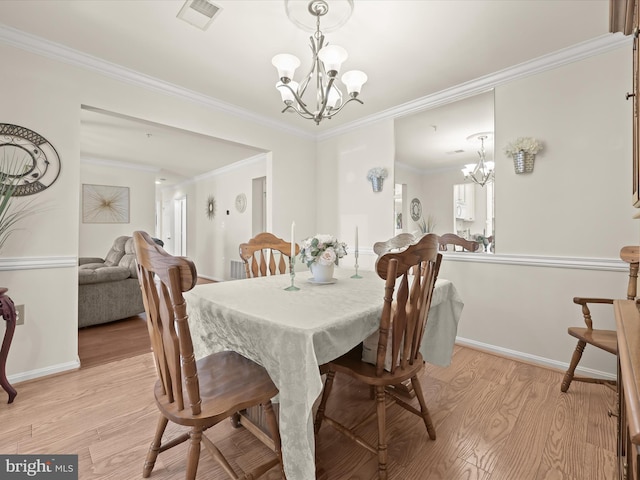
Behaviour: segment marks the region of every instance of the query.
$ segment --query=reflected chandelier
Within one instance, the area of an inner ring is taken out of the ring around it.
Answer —
[[[363,84],[367,81],[367,75],[361,71],[353,70],[342,74],[341,81],[345,84],[348,95],[347,100],[335,82],[342,63],[347,59],[348,55],[345,49],[336,45],[325,45],[325,38],[320,29],[320,18],[328,13],[329,7],[326,0],[311,0],[308,5],[308,12],[317,18],[315,32],[310,38],[310,46],[312,53],[312,67],[310,71],[299,84],[292,79],[296,69],[300,64],[300,60],[292,54],[279,54],[273,57],[272,63],[278,71],[279,81],[276,86],[286,107],[281,111],[293,110],[303,118],[312,120],[318,125],[324,118],[331,118],[341,111],[346,104],[354,100],[363,105],[363,103],[358,97]],[[303,100],[307,87],[314,82],[317,93],[315,107],[309,105]]]
[[[491,132],[486,132],[484,133],[478,133],[467,138],[467,140],[475,140],[477,139],[481,141],[481,149],[477,152],[480,158],[479,162],[476,164],[466,164],[462,170],[465,180],[470,180],[481,186],[494,181],[494,172],[495,162],[491,161],[487,161],[485,157],[484,140],[488,138]]]

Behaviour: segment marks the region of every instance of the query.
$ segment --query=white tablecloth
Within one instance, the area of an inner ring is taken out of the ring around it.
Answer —
[[[200,285],[185,294],[196,359],[216,351],[233,350],[264,366],[279,389],[279,422],[285,471],[288,480],[309,480],[315,478],[314,445],[312,407],[322,388],[318,366],[346,353],[378,328],[382,304],[384,283],[375,272],[361,271],[362,279],[351,279],[352,270],[336,268],[334,276],[338,279],[335,284],[318,285],[308,282],[308,272],[298,273],[296,280],[299,291],[284,291],[290,283],[290,275],[282,275]],[[422,349],[426,361],[445,366],[449,364],[463,304],[452,283],[440,278],[437,282]]]

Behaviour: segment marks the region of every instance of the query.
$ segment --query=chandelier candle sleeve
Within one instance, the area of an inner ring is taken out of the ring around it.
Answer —
[[[355,247],[354,249],[357,254],[358,250],[358,226],[356,226],[355,233]]]
[[[295,221],[293,221],[291,227],[291,252],[290,256],[292,263],[295,261],[295,239],[294,241],[295,235]]]

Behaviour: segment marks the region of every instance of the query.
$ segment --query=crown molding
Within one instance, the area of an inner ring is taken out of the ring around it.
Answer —
[[[433,108],[459,100],[490,91],[499,85],[601,54],[632,44],[632,37],[616,33],[604,35],[534,59],[475,79],[435,93],[380,112],[339,127],[321,133],[316,137],[319,141],[343,134],[386,119],[391,119]]]
[[[297,136],[309,139],[314,139],[316,135],[260,115],[232,104],[223,101],[147,75],[84,53],[8,26],[0,23],[0,42],[42,56],[96,72],[103,75],[126,83],[171,95],[226,113],[275,129]]]
[[[607,34],[499,71],[420,98],[377,113],[321,133],[314,134],[274,120],[220,100],[135,71],[10,27],[0,23],[0,42],[21,49],[55,60],[91,70],[116,80],[168,94],[272,128],[300,137],[319,141],[343,134],[386,119],[391,119],[439,106],[492,90],[495,86],[614,50],[632,44],[632,38],[619,33]]]

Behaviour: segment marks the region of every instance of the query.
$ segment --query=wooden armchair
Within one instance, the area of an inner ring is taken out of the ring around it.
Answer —
[[[480,242],[464,239],[464,238],[452,233],[447,233],[439,236],[440,251],[448,251],[448,245],[453,245],[453,251],[464,251],[475,252],[480,249]]]
[[[400,406],[421,418],[431,439],[435,440],[436,434],[418,377],[424,366],[424,361],[419,350],[426,324],[434,288],[442,257],[438,250],[438,242],[436,234],[428,234],[401,252],[390,252],[379,257],[376,263],[376,270],[379,276],[385,280],[383,309],[380,320],[376,364],[363,363],[361,346],[327,364],[325,385],[315,420],[315,431],[317,435],[324,421],[349,438],[378,456],[379,479],[387,480],[386,400],[390,399]],[[369,417],[354,427],[348,427],[327,415],[326,409],[336,373],[347,375],[375,388],[376,411],[372,414],[377,417],[378,435],[377,448],[355,432],[359,426],[368,423]],[[387,388],[401,383],[410,379],[419,407],[408,404],[405,398],[400,398],[393,388]],[[409,276],[412,269],[416,273],[412,281]]]
[[[248,278],[270,275],[281,274],[287,272],[291,251],[291,243],[283,240],[268,232],[263,232],[250,239],[248,243],[242,243],[239,247],[239,253],[242,260],[244,261],[246,276]],[[298,244],[295,244],[295,256],[299,254],[300,249]]]
[[[603,298],[592,298],[574,297],[573,302],[580,305],[586,327],[568,327],[568,334],[578,339],[577,345],[571,359],[569,367],[564,376],[561,386],[561,392],[567,392],[573,380],[585,382],[610,385],[615,385],[616,381],[583,376],[575,376],[575,370],[581,358],[586,345],[590,344],[617,356],[617,335],[615,330],[594,329],[589,304],[613,304],[613,299]],[[627,299],[632,300],[636,298],[637,290],[638,271],[640,262],[640,246],[624,246],[620,252],[620,258],[629,264],[629,278],[627,290]]]
[[[401,233],[397,235],[386,241],[378,242],[374,243],[373,248],[374,253],[379,256],[385,253],[396,250],[400,250],[406,247],[415,242],[416,239],[413,234],[409,233]]]
[[[241,478],[257,478],[279,464],[283,476],[279,431],[271,400],[278,392],[265,369],[235,352],[227,351],[212,354],[199,360],[195,360],[183,293],[193,288],[197,280],[195,264],[187,258],[171,256],[155,243],[147,233],[136,231],[133,236],[138,265],[138,277],[142,292],[151,343],[158,376],[154,391],[155,399],[160,415],[155,434],[144,464],[142,477],[150,477],[158,454],[189,440],[185,478],[191,480],[196,478],[202,443],[230,478],[237,479],[237,474],[221,452],[203,432],[224,420],[233,416],[235,412],[257,405],[262,405],[272,438],[275,452],[274,458],[268,459]],[[169,421],[189,428],[188,432],[163,442],[163,435]]]

